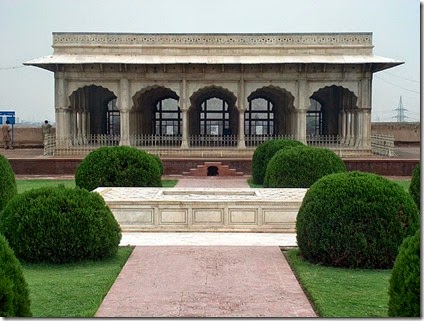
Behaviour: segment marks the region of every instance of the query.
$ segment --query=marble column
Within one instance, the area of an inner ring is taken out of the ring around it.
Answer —
[[[80,110],[78,111],[76,111],[76,132],[77,140],[78,144],[82,144],[82,111]]]
[[[188,139],[189,135],[188,128],[189,130],[188,121],[188,110],[186,109],[182,109],[182,122],[183,126],[182,137],[181,148],[184,149],[188,149],[189,147],[189,142],[188,144],[189,137]]]
[[[67,84],[65,79],[63,73],[59,72],[55,72],[55,110],[56,132],[56,146],[67,146],[69,143],[70,127],[69,110],[69,106],[66,88]]]
[[[185,76],[185,74],[183,74],[183,78],[181,83],[180,92],[180,99],[179,106],[182,113],[182,137],[181,148],[184,149],[188,149],[189,147],[189,124],[188,111],[187,90],[187,82]]]
[[[350,113],[351,117],[350,130],[352,139],[351,140],[351,144],[353,147],[356,143],[357,138],[358,139],[357,133],[355,132],[357,120],[355,111],[351,111]]]
[[[339,134],[341,138],[341,143],[343,144],[345,143],[346,135],[346,122],[347,122],[346,118],[346,114],[345,110],[340,110],[339,114],[340,120]]]
[[[246,106],[245,87],[244,76],[242,71],[239,86],[237,101],[238,105],[237,107],[239,118],[238,139],[238,149],[244,149],[246,148],[245,137],[245,116]]]
[[[309,100],[308,91],[308,84],[306,79],[300,79],[298,82],[298,91],[297,95],[298,99],[298,105],[296,109],[296,139],[300,141],[305,144],[307,144],[306,135],[306,120],[307,110],[310,104]]]
[[[371,109],[369,108],[365,108],[367,109],[363,109],[362,119],[363,123],[363,148],[367,149],[371,149]]]
[[[119,87],[118,108],[120,112],[120,140],[119,145],[131,146],[129,134],[130,120],[129,116],[131,107],[130,104],[130,95],[129,80],[123,78],[120,80]]]
[[[238,108],[239,117],[239,121],[238,146],[239,149],[244,149],[246,148],[245,139],[245,125],[244,127],[245,121],[245,113],[246,109],[244,109]]]
[[[298,109],[297,111],[296,109],[297,126],[296,139],[305,144],[306,145],[307,144],[306,135],[306,120],[307,110],[305,109]]]
[[[70,110],[66,107],[57,107],[55,108],[56,130],[56,146],[68,146],[70,143],[70,120],[71,122],[70,115]]]
[[[87,127],[88,129],[87,122],[87,110],[86,112],[85,110],[81,112],[81,133],[84,145],[85,144],[87,143]]]
[[[345,113],[346,123],[346,131],[345,140],[345,144],[349,145],[351,141],[351,134],[352,136],[351,129],[351,113],[348,109]]]
[[[366,149],[371,149],[371,90],[372,74],[370,73],[367,77],[361,80],[360,85],[360,93],[361,97],[359,107],[361,111],[361,119],[362,143],[362,147]]]
[[[370,129],[371,125],[370,118],[370,109],[358,109],[357,111],[356,120],[357,118],[356,126],[356,130],[359,141],[357,142],[357,146],[363,148],[367,149],[370,148]]]

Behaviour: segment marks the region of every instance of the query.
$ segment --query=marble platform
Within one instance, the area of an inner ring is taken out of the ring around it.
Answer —
[[[159,188],[100,187],[94,190],[101,195],[113,213],[123,232],[150,231],[201,232],[276,232],[282,233],[295,232],[295,223],[297,214],[307,189],[262,189],[240,188]]]

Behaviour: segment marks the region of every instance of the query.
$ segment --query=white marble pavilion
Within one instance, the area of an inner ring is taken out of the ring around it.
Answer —
[[[109,33],[53,33],[53,54],[23,63],[53,71],[55,81],[56,145],[83,145],[94,136],[114,137],[116,144],[142,146],[148,140],[174,148],[190,149],[199,146],[223,146],[238,149],[244,149],[271,137],[293,137],[305,143],[320,137],[338,137],[338,143],[365,149],[370,148],[372,78],[374,73],[403,63],[399,61],[373,55],[372,33],[241,34],[131,34]]]

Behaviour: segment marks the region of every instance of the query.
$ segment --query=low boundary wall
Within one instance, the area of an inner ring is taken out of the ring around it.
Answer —
[[[57,159],[53,158],[39,159],[24,159],[8,159],[16,175],[74,175],[77,167],[82,159],[71,158],[73,159]],[[350,170],[357,170],[374,173],[381,175],[396,176],[411,176],[414,168],[421,161],[418,159],[405,159],[383,158],[381,159],[343,159],[349,171]],[[204,163],[205,159],[163,159],[165,175],[180,175],[184,172],[188,171],[200,164]],[[251,159],[222,159],[216,160],[212,159],[209,161],[220,161],[223,165],[227,165],[246,175],[251,175]]]

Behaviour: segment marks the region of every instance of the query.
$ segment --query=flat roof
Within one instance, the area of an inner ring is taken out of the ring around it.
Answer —
[[[387,58],[376,56],[328,55],[276,56],[179,56],[129,55],[71,55],[63,54],[61,55],[52,55],[39,58],[25,62],[24,65],[31,65],[51,70],[48,66],[54,66],[62,64],[72,65],[85,64],[295,64],[299,63],[312,64],[375,64],[374,72],[402,64],[403,62]]]

